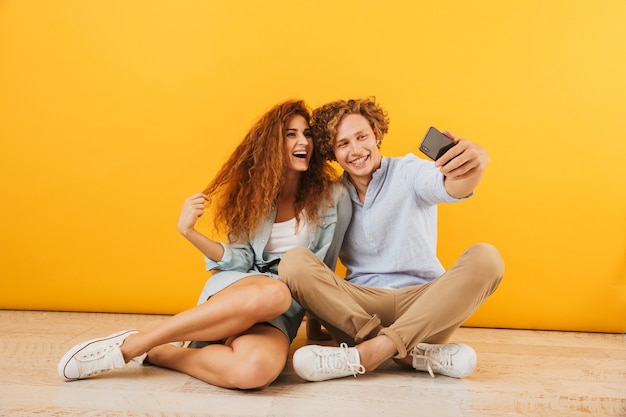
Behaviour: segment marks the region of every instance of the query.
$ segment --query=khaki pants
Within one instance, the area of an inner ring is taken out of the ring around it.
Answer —
[[[447,272],[429,283],[395,290],[373,288],[349,283],[337,275],[307,249],[298,248],[288,251],[279,264],[279,279],[287,284],[293,296],[309,313],[324,325],[336,341],[353,345],[380,334],[388,336],[396,345],[398,353],[394,358],[403,359],[410,350],[420,342],[435,343],[445,343],[456,329],[496,290],[503,276],[504,264],[496,248],[488,244],[480,243],[470,247]]]

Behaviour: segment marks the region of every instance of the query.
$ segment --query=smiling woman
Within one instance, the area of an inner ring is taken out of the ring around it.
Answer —
[[[208,383],[227,388],[254,389],[266,387],[277,378],[285,365],[291,342],[295,337],[304,314],[302,307],[292,301],[290,291],[277,278],[277,266],[286,251],[294,247],[306,248],[334,269],[343,236],[350,218],[351,208],[345,189],[334,182],[333,170],[315,151],[309,127],[310,113],[304,102],[292,100],[274,106],[255,124],[203,193],[197,193],[186,199],[179,218],[178,231],[205,256],[207,270],[216,272],[207,282],[196,307],[180,313],[145,331],[128,330],[78,344],[67,352],[58,364],[59,375],[66,380],[83,379],[124,366],[132,359],[184,372]],[[224,243],[215,241],[197,230],[196,223],[204,213],[207,202],[216,206],[215,226],[224,228],[229,240]],[[193,341],[192,348],[181,347],[179,341]]]

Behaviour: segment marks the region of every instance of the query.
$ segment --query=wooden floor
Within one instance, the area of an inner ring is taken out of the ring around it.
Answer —
[[[269,388],[259,391],[237,391],[218,388],[182,374],[159,368],[135,364],[88,380],[64,382],[57,376],[56,367],[59,359],[71,346],[86,339],[105,335],[128,328],[141,328],[161,321],[164,316],[0,310],[0,416],[313,416],[317,417],[360,416],[510,417],[515,416],[626,416],[626,340],[623,334],[604,334],[461,328],[455,338],[476,348],[479,358],[477,372],[462,380],[438,376],[432,379],[428,374],[399,369],[391,361],[375,372],[360,376],[315,383],[303,381],[295,375],[290,362],[278,380]],[[302,327],[291,351],[307,342]]]

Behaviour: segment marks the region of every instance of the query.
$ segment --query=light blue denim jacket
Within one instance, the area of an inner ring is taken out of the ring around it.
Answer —
[[[352,205],[347,190],[338,183],[333,189],[333,207],[321,207],[319,213],[319,223],[311,228],[310,240],[308,248],[330,268],[334,270],[345,232],[351,219]],[[261,225],[261,229],[250,242],[229,244],[219,242],[224,248],[223,258],[217,262],[205,257],[207,271],[218,269],[222,271],[258,272],[260,267],[265,266],[278,257],[274,256],[265,259],[263,253],[268,240],[275,220],[276,214],[275,210]],[[277,265],[272,268],[272,272],[277,272]]]

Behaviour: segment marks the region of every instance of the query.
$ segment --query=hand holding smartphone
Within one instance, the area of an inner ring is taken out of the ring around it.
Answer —
[[[457,144],[434,127],[430,127],[422,141],[419,148],[421,152],[422,152],[430,158],[435,161],[448,151],[451,148]]]

